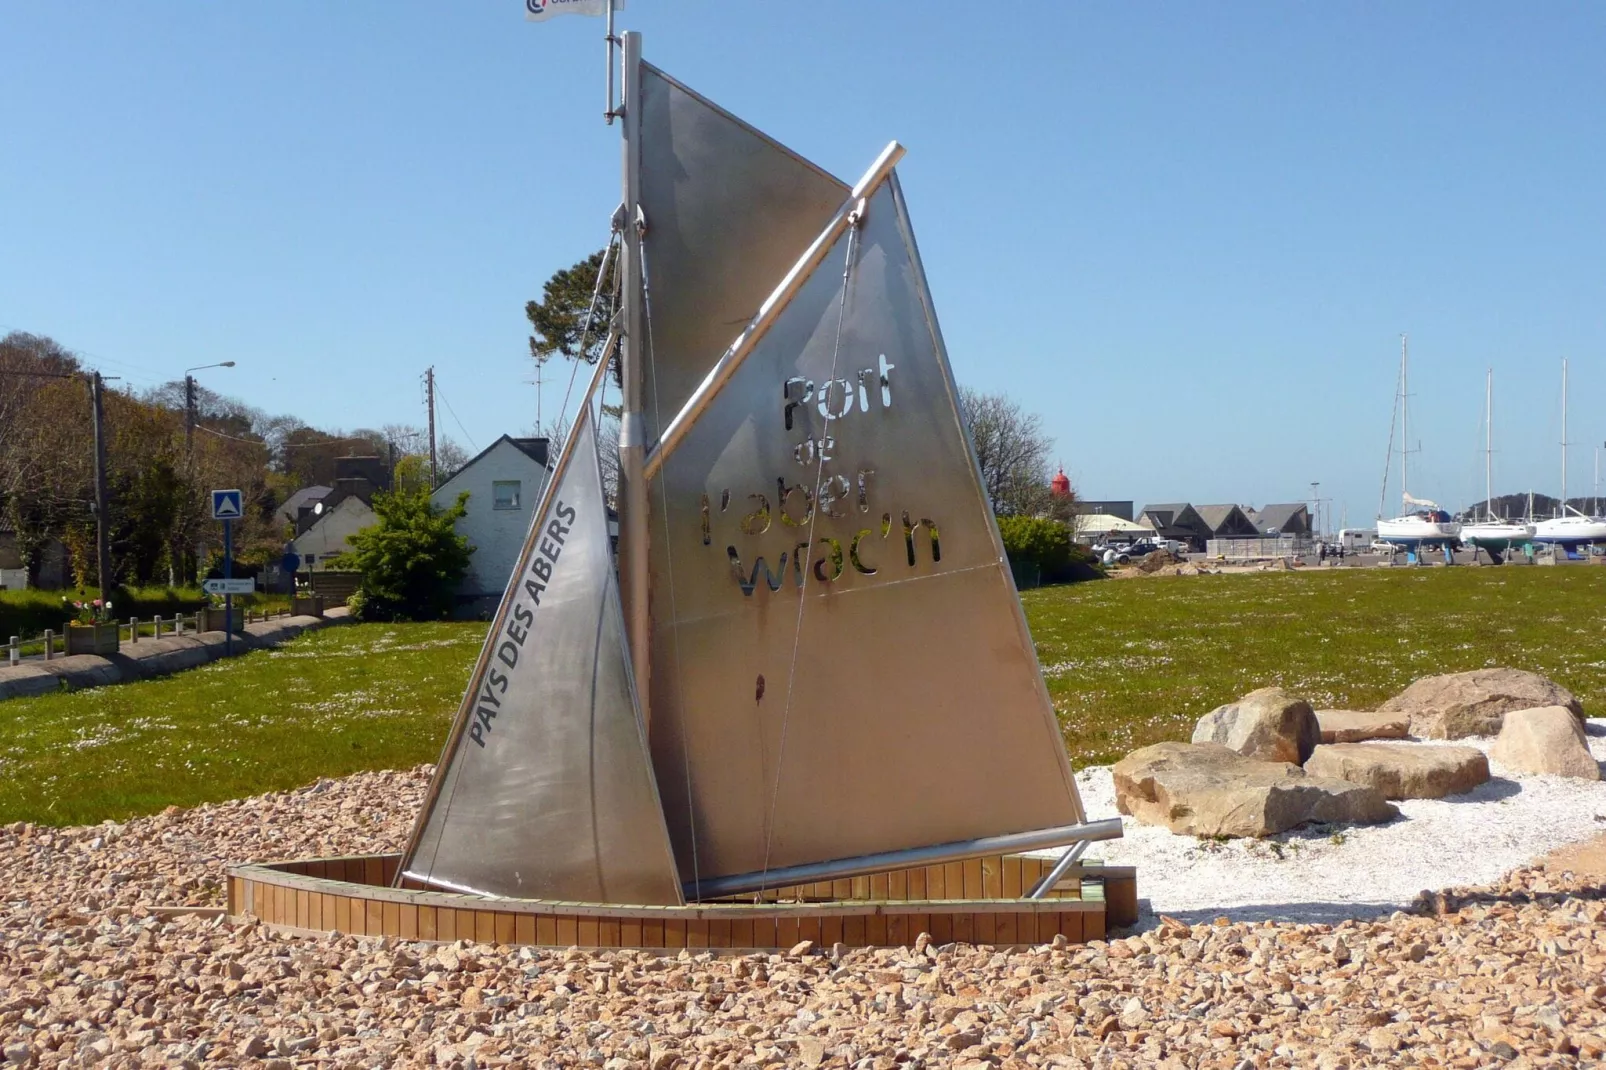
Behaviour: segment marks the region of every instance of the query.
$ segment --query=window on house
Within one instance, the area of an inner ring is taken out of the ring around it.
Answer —
[[[514,510],[520,508],[520,501],[521,481],[515,480],[493,482],[493,508],[497,510]]]

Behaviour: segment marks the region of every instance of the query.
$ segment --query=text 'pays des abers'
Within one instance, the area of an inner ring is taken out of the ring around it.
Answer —
[[[705,493],[701,500],[701,531],[703,546],[724,542],[734,578],[745,595],[751,596],[762,581],[773,593],[789,580],[801,590],[807,567],[817,582],[833,583],[898,567],[915,568],[924,556],[916,551],[921,542],[929,541],[930,561],[942,559],[938,528],[932,519],[903,510],[882,509],[877,501],[876,469],[852,464],[844,472],[830,428],[837,420],[883,416],[893,405],[892,373],[896,366],[880,355],[876,366],[864,368],[851,378],[833,378],[821,384],[799,376],[782,383],[783,422],[786,432],[803,436],[793,449],[797,483],[778,475],[773,488],[736,496],[727,488],[715,500]],[[824,420],[824,430],[818,437],[807,432],[814,412]]]
[[[534,623],[536,611],[559,563],[568,535],[573,529],[577,516],[576,508],[559,498],[545,527],[536,537],[536,552],[531,558],[529,570],[521,577],[516,577],[511,608],[504,621],[501,637],[475,700],[474,719],[467,724],[468,737],[482,748],[486,747],[486,737],[500,711],[511,679]]]

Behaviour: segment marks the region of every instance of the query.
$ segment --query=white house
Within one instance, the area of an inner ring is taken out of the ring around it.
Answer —
[[[377,522],[377,518],[372,508],[360,497],[354,494],[343,498],[327,509],[322,501],[313,506],[318,515],[310,527],[295,538],[292,543],[293,550],[301,559],[300,568],[304,570],[321,570],[327,568],[329,559],[351,548],[347,540],[354,533]]]
[[[476,548],[458,596],[461,609],[469,614],[493,612],[505,590],[532,521],[532,516],[552,471],[547,438],[516,438],[504,435],[464,465],[435,491],[431,499],[438,508],[449,508],[463,490],[469,492],[465,516],[456,521],[456,529]]]

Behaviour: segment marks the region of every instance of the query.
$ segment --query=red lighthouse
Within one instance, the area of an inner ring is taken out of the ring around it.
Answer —
[[[1060,467],[1057,475],[1051,480],[1050,487],[1052,496],[1059,498],[1068,498],[1071,494],[1071,482]]]

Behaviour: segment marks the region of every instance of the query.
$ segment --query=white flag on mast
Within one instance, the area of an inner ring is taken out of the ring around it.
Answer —
[[[610,0],[525,0],[526,12],[526,21],[543,21],[560,15],[571,14],[594,16],[605,16],[608,12]],[[614,10],[619,11],[625,8],[625,0],[612,0]]]

